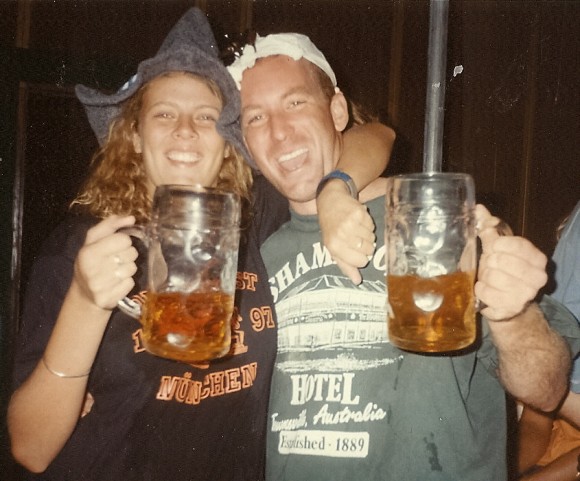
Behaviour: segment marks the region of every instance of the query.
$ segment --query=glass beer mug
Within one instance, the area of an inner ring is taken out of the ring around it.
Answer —
[[[147,275],[148,281],[146,299],[142,306],[126,297],[118,305],[126,313],[140,319],[142,326],[142,341],[147,351],[158,356],[185,362],[198,362],[223,357],[230,350],[231,320],[233,310],[239,241],[240,199],[235,194],[198,186],[163,185],[156,188],[152,209],[152,217],[148,225],[127,228],[122,231],[141,239],[147,247]]]
[[[475,190],[473,180],[469,175],[457,173],[420,173],[395,176],[388,179],[386,201],[386,226],[385,239],[387,247],[387,294],[388,326],[390,342],[403,349],[419,352],[443,352],[459,350],[468,346],[474,342],[476,335],[474,283],[476,272],[477,243],[475,213]]]

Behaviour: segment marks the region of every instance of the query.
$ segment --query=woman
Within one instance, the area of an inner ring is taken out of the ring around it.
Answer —
[[[219,361],[193,366],[156,357],[145,353],[139,341],[139,323],[115,309],[118,300],[127,294],[140,295],[145,284],[141,257],[128,236],[117,230],[149,218],[152,193],[157,185],[198,183],[233,190],[249,201],[252,177],[242,158],[247,155],[238,125],[239,99],[235,85],[216,54],[216,44],[204,14],[194,8],[185,14],[168,36],[156,56],[141,63],[136,75],[113,96],[82,88],[76,89],[102,146],[96,156],[93,169],[74,205],[74,213],[51,235],[33,269],[23,312],[22,340],[18,348],[15,373],[16,389],[9,406],[8,421],[14,457],[31,472],[28,479],[84,480],[181,479],[257,480],[263,477],[264,435],[269,383],[275,349],[275,328],[268,285],[259,254],[259,244],[287,218],[287,205],[259,179],[252,223],[241,249],[231,355]],[[367,182],[385,167],[378,165]],[[366,176],[358,174],[357,178],[362,186]]]

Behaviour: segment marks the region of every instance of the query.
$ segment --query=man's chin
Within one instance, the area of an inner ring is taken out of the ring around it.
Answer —
[[[317,213],[316,206],[316,196],[314,191],[310,193],[304,193],[300,194],[296,193],[290,194],[282,194],[288,199],[291,208],[298,213],[305,215],[313,215]]]

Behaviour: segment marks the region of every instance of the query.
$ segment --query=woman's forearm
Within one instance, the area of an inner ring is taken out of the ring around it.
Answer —
[[[343,150],[336,168],[344,171],[352,178],[359,192],[383,173],[388,165],[396,136],[392,129],[378,122],[374,122],[366,124],[354,126],[345,132],[343,137],[344,141]]]
[[[112,311],[98,308],[80,295],[74,281],[64,301],[56,324],[43,356],[27,380],[17,389],[9,403],[7,420],[14,458],[32,472],[43,472],[60,451],[69,438],[79,419],[86,395],[88,375],[90,371],[110,315]],[[62,377],[54,373],[60,373],[68,377]]]

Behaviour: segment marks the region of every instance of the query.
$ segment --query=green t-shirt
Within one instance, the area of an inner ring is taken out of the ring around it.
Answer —
[[[322,246],[317,217],[296,215],[265,243],[262,249],[278,317],[278,350],[271,387],[267,441],[266,480],[300,481],[382,480],[397,481],[498,481],[506,479],[506,417],[505,394],[495,375],[497,357],[484,322],[478,345],[468,353],[452,356],[414,354],[402,351],[389,343],[386,320],[384,240],[384,200],[382,196],[366,204],[376,224],[377,250],[362,273],[364,281],[357,287],[341,273]]]

